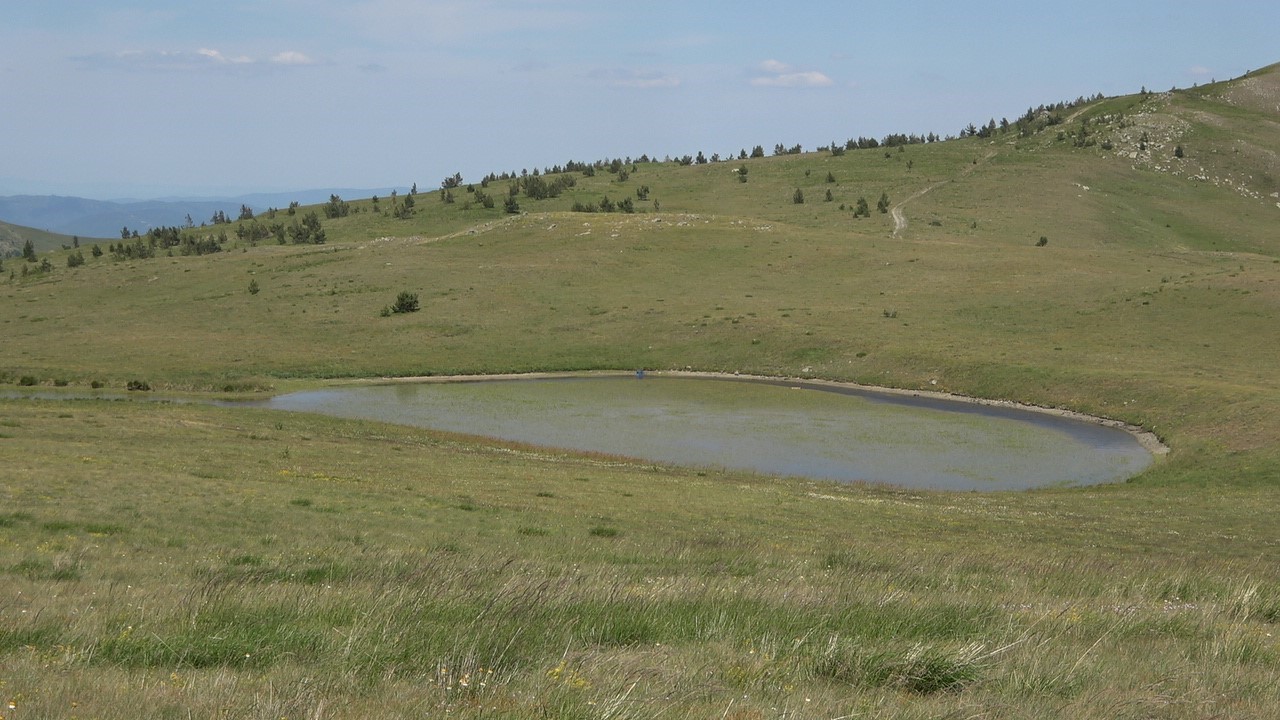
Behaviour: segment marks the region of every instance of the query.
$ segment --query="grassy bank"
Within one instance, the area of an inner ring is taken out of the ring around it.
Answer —
[[[133,717],[182,711],[236,717],[409,717],[450,712],[466,717],[737,717],[880,715],[927,717],[1006,706],[996,717],[1114,717],[1117,706],[1164,717],[1263,716],[1280,696],[1280,649],[1273,635],[1280,614],[1269,487],[1218,487],[1212,493],[1163,491],[1143,484],[1008,495],[911,493],[645,466],[478,443],[396,427],[272,413],[133,402],[6,402],[0,458],[6,473],[0,568],[4,568],[4,691],[19,707],[10,717]]]

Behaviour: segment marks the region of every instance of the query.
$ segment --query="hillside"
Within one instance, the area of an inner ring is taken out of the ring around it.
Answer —
[[[139,707],[246,717],[583,717],[1266,717],[1280,701],[1280,588],[1274,508],[1280,497],[1280,304],[1279,65],[1197,88],[1042,107],[964,138],[699,163],[632,159],[463,182],[438,191],[301,208],[124,245],[69,268],[64,250],[46,253],[53,270],[0,279],[0,381],[57,393],[145,385],[167,397],[242,397],[376,377],[602,369],[687,369],[849,381],[1062,407],[1145,426],[1171,447],[1168,457],[1126,484],[1017,493],[930,493],[685,469],[510,445],[373,423],[182,403],[0,398],[0,571],[19,595],[0,608],[0,657],[11,692],[35,715],[126,717]],[[402,290],[421,296],[418,313],[384,313]]]
[[[259,193],[227,198],[167,198],[109,201],[50,195],[21,195],[0,197],[0,220],[62,234],[95,237],[118,238],[122,228],[144,232],[154,228],[186,225],[189,219],[195,225],[205,224],[218,212],[235,219],[245,205],[256,212],[264,212],[273,207],[288,207],[291,202],[306,204],[321,202],[333,194],[389,192],[385,190],[316,189],[287,193]]]
[[[57,234],[0,221],[0,258],[20,256],[25,243],[30,240],[36,252],[47,252],[66,247],[72,247],[78,242],[90,243],[97,239],[88,237],[78,238],[72,236]]]

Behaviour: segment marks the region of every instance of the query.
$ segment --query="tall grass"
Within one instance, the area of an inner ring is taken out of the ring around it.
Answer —
[[[903,492],[641,466],[475,443],[384,425],[196,406],[80,402],[73,414],[50,402],[1,401],[21,436],[0,446],[9,522],[0,527],[0,628],[6,692],[27,716],[162,717],[181,710],[251,717],[415,717],[425,713],[467,717],[629,717],[937,715],[1001,705],[1017,715],[1107,717],[1117,706],[1162,707],[1169,717],[1193,717],[1211,707],[1245,716],[1280,699],[1280,662],[1274,637],[1278,579],[1274,565],[1258,559],[1269,541],[1268,492],[1226,489],[1215,504],[1196,494],[1135,485],[1062,492],[977,496]],[[1132,533],[1177,529],[1135,552]],[[1216,534],[1231,535],[1232,557],[1213,550]],[[1174,687],[1180,701],[1161,705]]]

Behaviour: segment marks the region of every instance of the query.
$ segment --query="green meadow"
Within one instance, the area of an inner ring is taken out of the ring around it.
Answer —
[[[6,257],[0,277],[0,393],[0,467],[0,703],[3,718],[412,718],[1264,718],[1280,703],[1280,522],[1280,373],[1280,193],[1275,107],[1280,67],[1243,78],[1185,91],[1096,100],[1055,111],[1053,123],[942,142],[694,163],[636,161],[540,178],[572,177],[558,198],[516,197],[518,212],[505,210],[511,178],[418,193],[408,218],[392,214],[403,198],[347,199],[347,215],[325,219],[322,205],[186,233],[227,237],[211,255],[93,256],[71,268],[62,249],[43,253],[52,271]],[[1105,416],[1154,431],[1171,451],[1144,474],[1116,485],[1010,493],[938,493],[694,469],[502,443],[393,425],[203,404],[384,377],[642,368],[813,378],[1008,400]],[[240,226],[294,223],[313,211],[323,219],[323,245],[237,237]],[[128,400],[84,400],[86,389],[131,387]],[[418,294],[418,312],[389,312],[401,292]],[[573,212],[607,198],[636,212]]]

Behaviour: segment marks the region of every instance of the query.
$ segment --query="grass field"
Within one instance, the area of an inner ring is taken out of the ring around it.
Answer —
[[[1277,85],[1275,67],[1253,77],[1173,95],[1106,99],[1031,137],[972,138],[904,148],[793,155],[702,165],[638,164],[625,183],[602,169],[551,201],[520,198],[521,215],[424,192],[406,221],[352,199],[353,214],[326,222],[324,246],[228,243],[220,254],[121,261],[102,256],[73,269],[54,251],[52,272],[0,280],[0,381],[57,390],[145,383],[155,394],[241,397],[367,377],[591,369],[688,369],[845,380],[1058,406],[1138,424],[1170,445],[1169,457],[1123,485],[1016,493],[930,493],[684,469],[506,445],[373,423],[170,402],[0,399],[0,695],[4,719],[56,717],[834,718],[839,717],[1269,718],[1280,701],[1279,415],[1280,251],[1272,158],[1280,140],[1273,115],[1249,103]],[[569,213],[606,195],[636,199],[637,214]],[[401,290],[420,294],[420,312],[382,316]],[[883,192],[907,224],[873,209]],[[1082,117],[1099,144],[1073,144]],[[871,218],[852,217],[859,196],[873,205]]]

